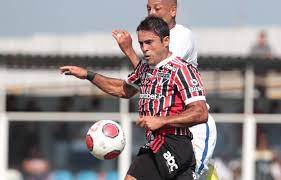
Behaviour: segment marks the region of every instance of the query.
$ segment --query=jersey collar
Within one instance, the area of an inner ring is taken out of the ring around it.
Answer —
[[[176,56],[172,54],[170,56],[158,63],[155,67],[158,68],[166,64],[170,61],[174,59]]]

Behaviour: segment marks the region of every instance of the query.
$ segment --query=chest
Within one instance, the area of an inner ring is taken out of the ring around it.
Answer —
[[[173,67],[167,64],[168,65],[163,66],[159,68],[155,68],[153,69],[148,67],[144,69],[144,70],[141,74],[140,78],[141,84],[142,89],[148,88],[156,90],[159,89],[171,90],[173,87],[175,79],[176,70],[177,69]]]

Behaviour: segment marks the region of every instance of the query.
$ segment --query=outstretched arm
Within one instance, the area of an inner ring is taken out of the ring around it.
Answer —
[[[137,66],[139,62],[139,59],[134,49],[133,50],[132,41],[131,35],[126,31],[122,30],[114,30],[112,33],[112,35],[116,40],[119,46],[122,51],[130,61],[133,68],[135,69]]]
[[[106,77],[99,74],[94,73],[91,82],[103,91],[113,96],[124,98],[129,98],[133,96],[137,93],[138,90],[134,88],[134,87],[127,84],[124,80]],[[75,66],[62,66],[64,67],[60,67],[61,74],[62,73],[66,75],[72,75],[80,79],[86,79],[87,77],[87,73],[90,72],[83,68]]]
[[[179,127],[184,127],[188,126],[188,127],[207,122],[208,118],[208,110],[205,101],[201,100],[202,101],[196,101],[191,103],[187,105],[186,110],[176,115],[163,117],[147,116],[140,117],[137,122],[137,124],[148,129],[153,131],[154,130],[161,128],[162,126],[169,125]]]

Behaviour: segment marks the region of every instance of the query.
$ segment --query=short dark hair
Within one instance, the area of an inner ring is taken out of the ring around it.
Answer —
[[[137,31],[142,31],[140,30],[147,31],[153,31],[156,35],[160,37],[161,43],[163,39],[163,38],[167,36],[170,36],[170,31],[167,23],[161,18],[153,16],[148,16],[142,21],[141,22],[137,28]]]

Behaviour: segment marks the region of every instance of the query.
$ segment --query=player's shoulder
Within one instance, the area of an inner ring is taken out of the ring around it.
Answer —
[[[173,40],[175,41],[175,38],[177,42],[188,42],[194,39],[194,35],[192,31],[186,27],[182,25],[178,24],[176,24],[176,25],[173,29],[172,28],[170,32],[171,40]]]
[[[183,59],[181,57],[177,56],[174,54],[171,55],[171,56],[163,61],[156,66],[161,67],[159,66],[163,67],[165,69],[172,70],[170,71],[176,72],[181,69],[185,69],[190,67],[188,66],[192,66],[191,64],[187,62]]]
[[[149,66],[146,60],[141,58],[138,64],[138,66]]]
[[[190,64],[184,60],[180,57],[178,56],[174,56],[172,60],[168,63],[167,62],[167,66],[172,66],[174,70],[179,71],[177,70],[187,68],[192,64]]]
[[[192,32],[189,28],[181,24],[176,24],[175,27],[175,29],[189,32]]]
[[[176,24],[175,26],[171,31],[173,32],[174,30],[174,32],[188,35],[192,35],[193,34],[191,30],[188,28],[180,24]]]
[[[148,68],[149,66],[146,60],[142,59],[141,58],[138,64],[135,68],[134,70],[137,71],[143,71],[143,70]]]

